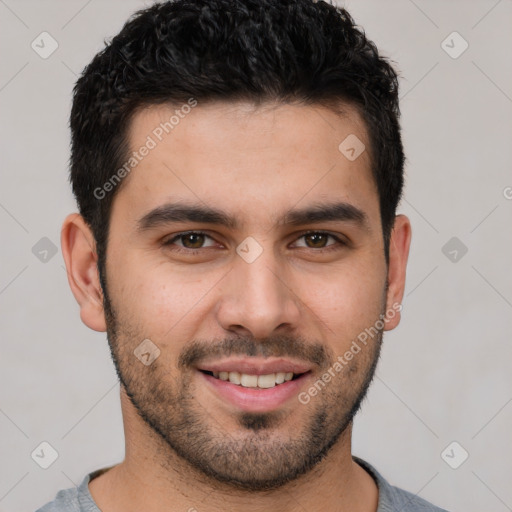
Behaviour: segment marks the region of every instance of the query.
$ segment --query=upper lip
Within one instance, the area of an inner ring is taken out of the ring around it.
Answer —
[[[232,358],[219,361],[202,363],[198,365],[198,369],[203,371],[218,372],[238,372],[253,375],[266,375],[279,372],[299,374],[309,371],[312,367],[308,364],[281,358],[271,358],[263,359],[252,357],[250,358]]]

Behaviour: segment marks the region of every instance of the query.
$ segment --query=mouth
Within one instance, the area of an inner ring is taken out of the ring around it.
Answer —
[[[269,359],[245,358],[206,363],[196,368],[198,374],[206,386],[207,391],[225,403],[229,403],[237,409],[253,412],[266,412],[278,409],[288,404],[287,408],[293,403],[293,399],[313,376],[313,366],[301,362],[282,359]]]
[[[279,372],[260,375],[251,374],[238,372],[239,371],[219,371],[199,370],[203,373],[211,376],[222,381],[227,381],[238,386],[249,388],[269,389],[297,379],[308,372],[297,373],[289,372]]]

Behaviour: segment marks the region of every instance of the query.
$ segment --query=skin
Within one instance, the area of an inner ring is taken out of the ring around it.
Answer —
[[[214,511],[227,510],[327,510],[365,512],[377,511],[378,491],[373,478],[350,457],[353,405],[362,398],[378,357],[382,331],[397,327],[401,313],[385,318],[383,330],[305,406],[294,398],[265,416],[267,423],[243,422],[241,410],[217,396],[195,368],[177,363],[194,341],[206,350],[217,342],[223,355],[226,340],[240,339],[239,354],[252,347],[261,356],[278,355],[280,349],[288,357],[306,361],[313,367],[300,388],[306,391],[366,328],[402,300],[411,234],[410,222],[405,215],[397,215],[390,243],[389,266],[385,260],[377,189],[371,175],[368,150],[351,162],[338,149],[340,142],[353,133],[370,148],[365,125],[355,110],[346,104],[344,117],[320,106],[252,104],[216,102],[195,107],[132,171],[113,200],[106,266],[109,303],[115,318],[106,315],[98,273],[94,236],[79,214],[68,215],[63,225],[61,241],[71,289],[80,306],[82,321],[94,331],[107,331],[117,370],[121,375],[121,399],[126,445],[125,460],[89,483],[91,493],[102,512],[184,510]],[[197,222],[167,223],[145,231],[137,230],[137,221],[149,211],[176,198],[192,203],[214,207],[236,216],[242,225],[237,229]],[[367,221],[364,227],[353,221],[323,221],[297,226],[275,225],[287,210],[306,207],[321,201],[345,201],[365,212]],[[132,149],[140,148],[158,124],[172,115],[174,107],[153,106],[134,115],[129,135]],[[132,353],[143,339],[151,339],[160,349],[159,357],[146,367]],[[257,240],[263,251],[255,261],[247,264],[235,250],[248,235]],[[296,464],[323,443],[326,452],[304,474],[292,474]],[[181,239],[166,247],[162,243],[189,229],[208,233],[202,242]],[[315,242],[303,236],[305,230],[325,231],[347,242],[344,246],[331,237]],[[311,346],[322,347],[324,356],[316,365],[304,355]],[[322,413],[326,413],[319,438],[311,444],[311,430]],[[189,462],[191,456],[202,457],[211,471],[209,475]],[[283,480],[277,487],[264,491],[256,489],[266,478]],[[197,255],[176,252],[189,247],[200,247]],[[204,442],[195,454],[193,441]],[[225,455],[212,456],[215,446]],[[323,254],[319,248],[337,248]],[[285,482],[287,470],[293,477]],[[302,341],[306,352],[298,351]]]

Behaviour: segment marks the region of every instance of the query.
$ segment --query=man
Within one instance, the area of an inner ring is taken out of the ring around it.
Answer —
[[[397,74],[345,11],[323,2],[262,0],[176,0],[141,10],[87,67],[75,87],[71,119],[72,140],[71,179],[80,212],[66,217],[61,240],[71,288],[80,306],[82,321],[93,330],[106,332],[120,384],[126,446],[125,461],[87,475],[78,488],[64,490],[39,511],[151,512],[245,510],[385,512],[441,510],[420,498],[390,485],[371,465],[351,454],[352,423],[375,373],[384,331],[398,326],[411,234],[409,219],[395,212],[402,193],[404,156],[400,137]]]

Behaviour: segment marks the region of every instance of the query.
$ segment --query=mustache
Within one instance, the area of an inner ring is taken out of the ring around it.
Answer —
[[[178,368],[185,369],[197,365],[207,359],[228,357],[233,355],[253,357],[257,356],[265,358],[274,357],[287,357],[309,362],[321,368],[328,368],[334,359],[334,354],[324,345],[318,342],[308,342],[303,337],[297,336],[276,335],[265,339],[257,339],[252,337],[240,336],[233,338],[209,341],[205,340],[194,340],[185,347],[178,358]]]

